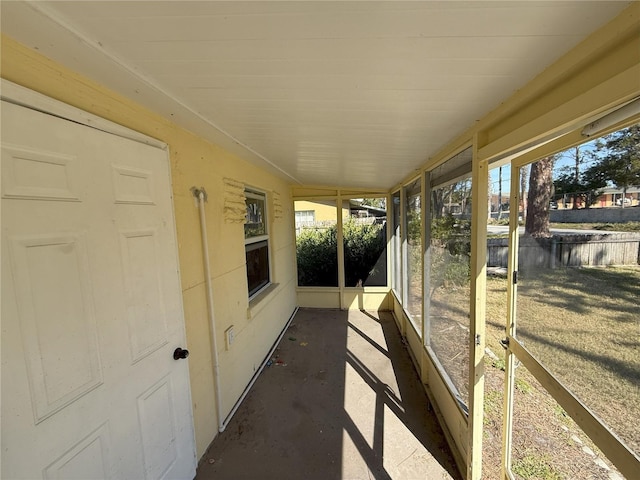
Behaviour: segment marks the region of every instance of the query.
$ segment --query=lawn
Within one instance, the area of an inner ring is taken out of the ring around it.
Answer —
[[[536,357],[612,429],[634,452],[640,452],[640,438],[636,420],[640,414],[640,274],[639,267],[559,269],[522,272],[518,282],[518,336]],[[596,464],[597,451],[580,430],[525,369],[521,366],[517,373],[514,436],[514,471],[522,478],[554,479],[559,478],[610,478],[605,468]],[[487,361],[485,439],[486,465],[496,465],[499,459],[503,379],[503,352],[498,342],[503,337],[506,311],[506,279],[489,277],[487,287],[487,346],[500,358]],[[490,467],[484,478],[494,478],[498,471]],[[595,451],[595,457],[585,452]]]
[[[616,223],[551,223],[550,228],[565,229],[594,230],[627,232],[636,232],[640,231],[640,222],[634,221],[628,221],[630,222]]]
[[[550,229],[595,230],[600,230],[604,232],[608,231],[627,232],[640,232],[640,222],[636,221],[627,221],[629,222],[615,223],[550,223]],[[500,220],[489,220],[490,225],[509,225],[509,218],[504,218]],[[489,237],[492,238],[502,237],[506,234],[490,234]],[[525,225],[520,222],[520,226]]]

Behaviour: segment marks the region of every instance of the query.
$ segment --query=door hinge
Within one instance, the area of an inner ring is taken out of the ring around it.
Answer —
[[[514,271],[513,274],[513,284],[517,284],[518,271]]]

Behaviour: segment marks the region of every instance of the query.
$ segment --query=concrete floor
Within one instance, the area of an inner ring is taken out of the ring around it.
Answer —
[[[300,309],[275,352],[273,365],[265,368],[224,432],[216,438],[198,468],[196,480],[221,479],[317,479],[321,480],[342,479],[461,479],[434,414],[427,410],[428,401],[391,314],[315,309]]]

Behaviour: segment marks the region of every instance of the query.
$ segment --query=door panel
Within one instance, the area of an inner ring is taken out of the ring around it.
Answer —
[[[138,409],[144,448],[145,471],[147,478],[162,478],[163,474],[173,466],[177,459],[176,434],[173,418],[175,413],[173,405],[171,379],[165,378],[138,397]]]
[[[78,197],[73,188],[74,181],[73,174],[75,157],[3,144],[3,196],[10,198],[45,199],[68,201],[79,201]]]
[[[163,303],[164,297],[160,281],[161,277],[161,260],[157,255],[157,232],[150,230],[131,232],[120,232],[124,280],[127,296],[125,301],[129,331],[129,336],[132,358],[134,363],[168,343],[165,309]],[[147,282],[141,281],[147,277]]]
[[[173,349],[185,346],[185,340],[167,155],[162,150],[32,110],[2,102],[2,478],[194,478],[195,453],[187,361],[173,361]]]
[[[102,373],[97,345],[97,329],[95,320],[85,239],[80,235],[42,235],[33,237],[12,238],[10,260],[13,265],[14,277],[24,352],[35,419],[38,423],[84,394],[102,384]]]
[[[45,469],[44,476],[47,480],[52,479],[81,480],[112,478],[111,473],[107,467],[107,459],[109,456],[109,434],[106,422],[86,437],[81,440],[53,463]]]

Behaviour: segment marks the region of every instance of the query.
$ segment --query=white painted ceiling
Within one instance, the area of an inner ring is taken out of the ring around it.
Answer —
[[[2,31],[9,36],[127,96],[220,145],[295,182],[313,185],[389,188],[407,176],[450,141],[499,104],[587,36],[622,11],[630,2],[603,1],[339,2],[219,2],[204,1],[2,2]]]

